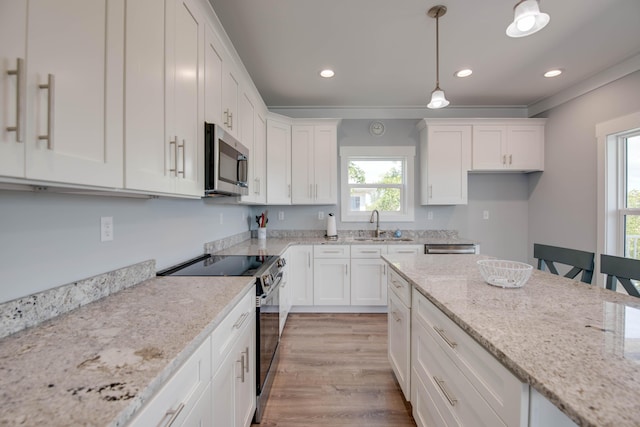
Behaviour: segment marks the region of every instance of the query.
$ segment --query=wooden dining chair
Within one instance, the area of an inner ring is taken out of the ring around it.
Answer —
[[[617,281],[621,283],[628,294],[636,297],[640,297],[640,293],[637,288],[632,282],[632,280],[640,281],[640,260],[629,258],[613,256],[602,254],[600,264],[601,273],[606,274],[606,288],[616,291]]]
[[[554,263],[559,263],[573,268],[563,276],[569,278],[574,279],[578,274],[582,273],[580,280],[585,283],[591,284],[593,276],[595,254],[591,252],[534,243],[534,258],[538,259],[538,269],[543,270],[547,267],[550,272],[557,275],[559,274]]]

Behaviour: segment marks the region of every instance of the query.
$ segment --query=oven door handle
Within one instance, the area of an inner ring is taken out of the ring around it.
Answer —
[[[427,254],[475,254],[475,248],[449,248],[445,249],[431,248],[427,248]]]

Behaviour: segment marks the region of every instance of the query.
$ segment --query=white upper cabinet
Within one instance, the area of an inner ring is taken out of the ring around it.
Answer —
[[[126,66],[126,88],[125,113],[127,118],[125,130],[126,174],[125,182],[126,188],[135,190],[192,196],[197,197],[203,195],[203,177],[204,99],[202,95],[204,86],[204,18],[194,1],[171,0],[163,4],[148,0],[128,3],[127,9]]]
[[[292,189],[291,182],[291,124],[286,121],[275,118],[270,115],[267,120],[267,203],[271,205],[287,205],[291,204],[291,193]]]
[[[420,163],[421,175],[421,205],[454,205],[467,203],[467,173],[470,167],[471,143],[471,125],[437,124],[427,121],[423,121],[419,123],[421,147],[421,159]]]
[[[253,131],[253,144],[250,148],[249,163],[249,194],[241,199],[243,202],[260,204],[266,204],[267,200],[266,193],[267,195],[266,158],[266,141],[267,133],[266,112],[257,107],[253,119],[254,130]]]
[[[512,171],[521,172],[540,171],[544,170],[544,119],[528,119],[524,120],[505,121],[473,125],[472,164],[472,171]]]
[[[2,2],[0,9],[0,47],[3,69],[0,93],[2,110],[0,142],[0,175],[31,180],[105,187],[121,187],[123,182],[122,125],[124,1],[103,1],[63,0],[58,1],[35,0],[27,2]],[[19,129],[8,131],[7,127]]]
[[[238,74],[230,61],[224,61],[223,66],[222,108],[221,126],[228,132],[239,139],[240,137],[238,129],[238,108],[240,96],[240,82],[238,76]]]
[[[321,124],[293,124],[292,129],[292,204],[337,204],[337,122]]]
[[[221,124],[222,112],[222,92],[223,70],[223,55],[222,44],[209,26],[205,27],[205,81],[204,85],[205,107],[205,121],[209,123]]]

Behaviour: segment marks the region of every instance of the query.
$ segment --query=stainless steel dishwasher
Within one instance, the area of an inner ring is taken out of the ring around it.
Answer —
[[[449,243],[445,244],[427,243],[424,247],[424,254],[475,254],[479,253],[478,245],[471,243]]]

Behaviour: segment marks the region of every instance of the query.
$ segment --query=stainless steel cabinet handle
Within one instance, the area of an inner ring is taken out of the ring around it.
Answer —
[[[509,158],[509,165],[513,164],[512,163],[512,156],[510,153]]]
[[[506,165],[506,155],[503,155],[503,165]]]
[[[318,197],[318,184],[315,184],[315,199],[319,198]]]
[[[396,314],[398,313],[394,310],[391,312],[393,317],[396,322],[398,322],[402,319]]]
[[[7,75],[16,75],[17,79],[16,92],[16,125],[5,129],[10,132],[16,131],[16,142],[24,142],[25,110],[25,101],[26,85],[24,61],[24,58],[17,58],[16,70],[7,70]]]
[[[243,354],[241,354],[241,359],[236,362],[241,364],[240,376],[236,378],[239,378],[243,384],[245,381],[245,355]]]
[[[377,254],[378,252],[379,251],[371,250],[361,250],[360,253],[366,253]]]
[[[179,137],[175,136],[174,140],[170,141],[169,144],[171,147],[173,144],[174,152],[174,168],[169,169],[170,172],[174,172],[175,176],[179,175],[178,174],[177,169],[177,150],[178,152],[177,144],[178,138]]]
[[[228,114],[229,120],[229,127],[232,131],[233,129],[233,115],[230,111]]]
[[[383,274],[385,277],[387,273],[386,272],[386,264],[381,265],[383,266]]]
[[[312,184],[309,184],[308,195],[309,198],[312,198]]]
[[[345,265],[345,274],[347,277],[349,273],[348,272],[348,265]]]
[[[435,376],[432,377],[445,397],[449,402],[451,406],[455,406],[456,402],[458,401],[456,397],[447,390],[446,387],[445,381]]]
[[[235,329],[239,329],[245,321],[249,316],[251,314],[248,312],[244,312],[234,324],[233,327]]]
[[[403,287],[402,284],[392,279],[391,281],[394,286],[394,287],[398,288],[398,289]]]
[[[54,149],[54,116],[55,94],[55,77],[53,74],[49,74],[47,84],[40,84],[38,87],[41,89],[46,89],[48,92],[47,103],[48,107],[47,118],[47,135],[38,135],[38,140],[47,140],[47,147],[50,151]]]
[[[433,185],[429,185],[429,198],[432,198],[433,196],[433,191],[431,190],[433,190],[432,186],[433,188]]]
[[[249,373],[249,364],[250,366],[249,359],[249,347],[246,347],[244,352],[243,353],[245,356],[246,354],[246,360],[247,362],[245,366],[245,372]]]
[[[311,267],[311,257],[309,252],[308,254],[308,265],[310,269]]]
[[[257,192],[258,196],[261,192],[261,182],[260,178],[257,178],[258,186],[258,194]]]
[[[167,411],[162,419],[158,425],[158,427],[162,426],[163,427],[170,427],[174,422],[179,415],[182,410],[184,409],[185,405],[184,403],[180,403],[178,407],[175,410],[171,409]],[[168,418],[166,417],[169,417],[167,422],[163,424],[164,420]]]
[[[224,114],[225,118],[224,122],[222,123],[226,126],[229,127],[229,109],[226,109],[223,114]]]
[[[338,254],[342,252],[343,251],[337,250],[326,250],[322,252],[326,254],[330,253],[334,253]]]
[[[259,193],[259,180],[258,178],[254,178],[254,194],[258,195]]]
[[[178,145],[178,149],[182,149],[182,171],[178,170],[176,174],[176,175],[181,174],[184,179],[185,175],[185,171],[186,159],[185,161],[186,153],[186,141],[187,140],[183,139],[182,144]],[[176,159],[176,168],[177,166],[177,157]]]
[[[433,326],[433,328],[448,345],[453,349],[455,349],[457,345],[457,343],[453,340],[449,338],[444,330],[436,326]]]
[[[288,198],[292,197],[291,196],[291,184],[288,184]]]

